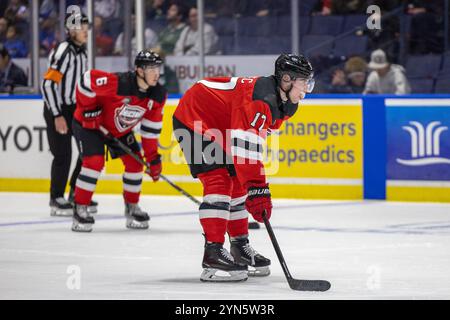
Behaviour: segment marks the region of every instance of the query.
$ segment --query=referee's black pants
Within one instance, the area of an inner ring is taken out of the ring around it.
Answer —
[[[60,197],[64,197],[65,190],[69,174],[72,156],[72,144],[71,139],[73,135],[72,126],[73,115],[76,105],[62,105],[62,114],[67,123],[68,133],[64,135],[57,132],[55,127],[54,118],[51,112],[47,106],[44,106],[44,116],[47,126],[46,131],[50,150],[54,158],[53,159],[51,167],[51,175],[50,198],[55,199]],[[81,157],[78,157],[76,165],[72,173],[70,181],[70,186],[72,190],[75,190],[75,184],[81,168],[82,162]]]

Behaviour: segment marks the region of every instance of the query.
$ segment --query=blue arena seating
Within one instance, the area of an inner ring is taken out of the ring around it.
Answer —
[[[235,29],[236,20],[230,17],[216,17],[218,18],[211,19],[207,19],[207,22],[212,25],[216,33],[220,36],[234,36],[236,30]]]
[[[219,47],[221,54],[225,55],[229,55],[234,54],[235,46],[235,37],[233,36],[226,36],[224,35],[219,37]]]
[[[364,55],[367,49],[368,42],[368,38],[365,36],[359,36],[351,35],[346,37],[335,40],[334,54],[338,56],[344,56],[348,57],[354,55]]]
[[[436,82],[435,91],[435,93],[450,93],[450,75],[448,75],[444,77],[439,77]]]
[[[368,16],[364,15],[349,15],[345,17],[345,20],[343,26],[342,32],[348,32],[353,30],[355,31],[359,29],[364,29],[365,26],[368,18]]]
[[[292,31],[291,30],[291,17],[289,16],[280,16],[275,19],[274,22],[272,29],[272,35],[274,31],[279,35],[285,35],[283,36],[291,35]],[[304,16],[300,16],[299,19],[299,33],[301,37],[309,32],[310,22],[310,17]]]
[[[306,55],[310,57],[316,55],[323,55],[325,56],[331,54],[333,46],[333,41],[334,37],[326,35],[305,35],[301,42],[301,49]]]
[[[336,35],[340,33],[342,29],[344,18],[343,16],[312,16],[311,19],[311,24],[309,33],[316,35]]]
[[[406,65],[407,76],[410,78],[435,78],[439,71],[441,62],[441,55],[418,55],[416,56],[409,56]]]
[[[300,3],[299,10],[300,16],[305,16],[310,15],[316,4],[319,0],[302,0],[298,2]]]
[[[270,18],[262,17],[242,17],[237,20],[238,24],[238,31],[239,35],[248,36],[269,36],[273,34],[272,26]]]
[[[411,87],[412,93],[420,93],[424,94],[429,93],[433,93],[433,89],[434,81],[433,79],[422,78],[418,78],[416,79],[410,79],[409,82]]]
[[[444,55],[443,59],[443,63],[442,68],[440,72],[440,76],[441,75],[445,77],[450,77],[450,52],[448,52]]]

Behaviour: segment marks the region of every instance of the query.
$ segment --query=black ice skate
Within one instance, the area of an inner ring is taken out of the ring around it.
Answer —
[[[132,204],[126,203],[125,205],[126,227],[130,229],[148,229],[149,225],[148,226],[148,222],[150,219],[149,215],[146,212],[142,211],[140,207],[136,204]]]
[[[242,237],[234,238],[230,239],[231,244],[230,249],[231,254],[237,263],[246,264],[248,267],[248,275],[258,277],[268,276],[270,273],[270,267],[271,261],[255,251],[250,245],[247,235]]]
[[[91,201],[88,207],[88,212],[91,214],[96,214],[98,211],[98,202],[91,200]],[[74,190],[71,189],[69,193],[69,201],[74,207]]]
[[[51,199],[49,204],[51,209],[50,214],[52,216],[68,217],[73,215],[73,205],[68,201],[62,197],[60,197],[55,199]]]
[[[75,205],[75,207],[73,211],[73,218],[72,231],[77,232],[91,232],[92,230],[92,226],[95,222],[94,218],[92,217],[88,211],[88,206],[84,205]]]
[[[236,282],[248,280],[247,270],[247,266],[242,264],[235,263],[234,259],[221,243],[206,243],[205,246],[204,255],[202,265],[204,269],[200,277],[200,280],[206,282]]]

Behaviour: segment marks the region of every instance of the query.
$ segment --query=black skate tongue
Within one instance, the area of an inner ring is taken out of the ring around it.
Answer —
[[[299,291],[325,291],[329,290],[331,286],[330,282],[329,282],[325,280],[299,280],[290,278],[288,282],[291,289]]]

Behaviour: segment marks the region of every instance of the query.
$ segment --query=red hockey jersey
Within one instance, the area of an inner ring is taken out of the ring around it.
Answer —
[[[167,97],[167,93],[164,87],[159,84],[155,87],[151,87],[145,93],[139,90],[137,83],[136,75],[132,72],[126,73],[109,73],[98,70],[89,70],[80,79],[77,85],[76,97],[77,105],[74,116],[78,121],[82,122],[85,113],[93,112],[101,109],[101,125],[107,129],[113,136],[120,137],[132,131],[135,126],[140,123],[140,130],[144,152],[147,159],[153,159],[157,152],[158,140],[162,127],[163,108]]]
[[[200,81],[190,88],[181,99],[173,116],[192,130],[218,142],[227,153],[232,156],[238,179],[246,189],[253,184],[266,183],[264,168],[262,161],[263,157],[262,146],[266,137],[267,129],[279,129],[284,119],[280,119],[279,106],[282,103],[278,92],[275,77],[257,77],[241,78],[220,77],[218,78],[207,78]],[[218,130],[223,138],[222,143],[209,133]]]

